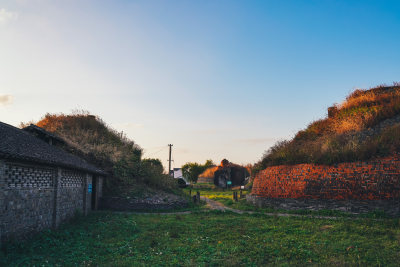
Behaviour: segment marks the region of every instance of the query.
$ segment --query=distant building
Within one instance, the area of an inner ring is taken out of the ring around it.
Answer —
[[[180,186],[184,187],[190,185],[190,183],[187,178],[186,179],[183,175],[182,169],[180,168],[173,168],[175,169],[171,170],[171,176],[176,179],[178,179],[178,182]]]
[[[81,158],[67,152],[55,145],[64,144],[64,140],[50,133],[39,127],[32,125],[23,130],[4,123],[0,122],[0,242],[14,237],[18,237],[47,228],[56,227],[62,222],[72,217],[78,212],[86,214],[91,210],[97,209],[99,198],[102,194],[103,179],[108,174]]]
[[[179,178],[183,178],[183,176],[182,169],[180,168],[175,168],[172,170],[173,178],[177,179]]]
[[[240,186],[244,185],[248,183],[250,179],[250,173],[246,168],[236,164],[232,163],[225,159],[223,159],[220,165],[211,167],[207,169],[201,174],[199,176],[198,183],[214,183],[217,187],[225,188],[233,186]]]

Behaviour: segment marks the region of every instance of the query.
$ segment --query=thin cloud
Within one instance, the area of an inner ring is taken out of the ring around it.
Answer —
[[[15,21],[18,17],[18,14],[16,12],[12,12],[5,9],[6,8],[1,8],[0,11],[0,24],[5,24],[11,21]]]
[[[13,100],[13,96],[11,95],[0,95],[0,106],[4,106],[12,104]]]

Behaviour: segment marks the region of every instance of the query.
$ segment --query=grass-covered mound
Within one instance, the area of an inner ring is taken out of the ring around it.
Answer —
[[[288,164],[313,163],[322,164],[331,164],[361,160],[365,160],[375,157],[385,156],[395,152],[400,152],[400,87],[398,83],[393,86],[381,86],[367,90],[357,90],[350,94],[343,103],[328,108],[328,116],[323,119],[313,122],[305,129],[298,132],[292,140],[281,141],[277,143],[266,152],[261,160],[256,165],[256,170],[260,170],[270,166]]]
[[[67,145],[63,148],[83,158],[100,167],[111,175],[106,181],[105,194],[122,194],[124,190],[141,185],[146,185],[150,187],[166,190],[175,190],[177,186],[176,182],[169,176],[163,173],[163,167],[161,162],[157,159],[142,159],[142,149],[133,141],[128,138],[123,134],[113,129],[105,123],[102,119],[87,112],[76,112],[70,115],[62,114],[47,114],[39,121],[35,124],[52,133],[56,134],[66,141]]]

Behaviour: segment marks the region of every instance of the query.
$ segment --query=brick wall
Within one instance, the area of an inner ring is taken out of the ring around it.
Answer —
[[[84,202],[85,184],[86,174],[82,172],[61,169],[60,172],[60,184],[58,189],[59,191],[57,195],[57,225],[61,222],[71,217],[78,212],[84,213]]]
[[[256,196],[268,198],[320,199],[351,200],[391,200],[400,198],[400,155],[394,155],[389,157],[371,160],[366,162],[340,163],[332,166],[311,164],[301,164],[290,166],[286,165],[270,167],[258,173],[254,180],[252,194]]]
[[[91,209],[91,193],[87,192],[88,184],[92,184],[92,175],[80,171],[70,170],[16,162],[6,162],[0,160],[0,242],[14,237],[18,238],[32,232],[36,232],[46,228],[56,227],[62,222],[74,216],[77,212],[81,212],[85,214]],[[102,185],[100,181],[97,187],[98,196],[101,197]]]
[[[3,237],[10,235],[12,233],[16,233],[23,229],[23,232],[31,232],[40,230],[52,226],[53,213],[54,193],[53,182],[54,184],[54,169],[14,164],[8,164],[2,163],[1,169],[2,179],[0,194],[0,213],[1,219],[0,230]]]

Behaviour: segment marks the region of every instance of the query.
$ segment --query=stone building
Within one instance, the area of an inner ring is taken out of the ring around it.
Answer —
[[[60,223],[69,219],[77,213],[87,214],[91,210],[97,209],[99,200],[102,194],[102,185],[106,173],[100,169],[88,163],[83,159],[67,152],[53,144],[64,140],[34,125],[25,131],[7,124],[0,122],[0,241],[16,238],[47,228],[56,228]]]
[[[211,167],[207,169],[201,174],[200,174],[197,183],[213,183],[220,188],[224,188],[244,185],[248,183],[250,178],[250,174],[248,170],[244,167],[230,162],[226,159],[223,159],[220,165]]]
[[[250,180],[250,175],[246,168],[230,162],[224,158],[216,171],[215,169],[214,176],[214,184],[219,187],[224,188],[232,186],[232,187],[237,186],[245,185]]]

